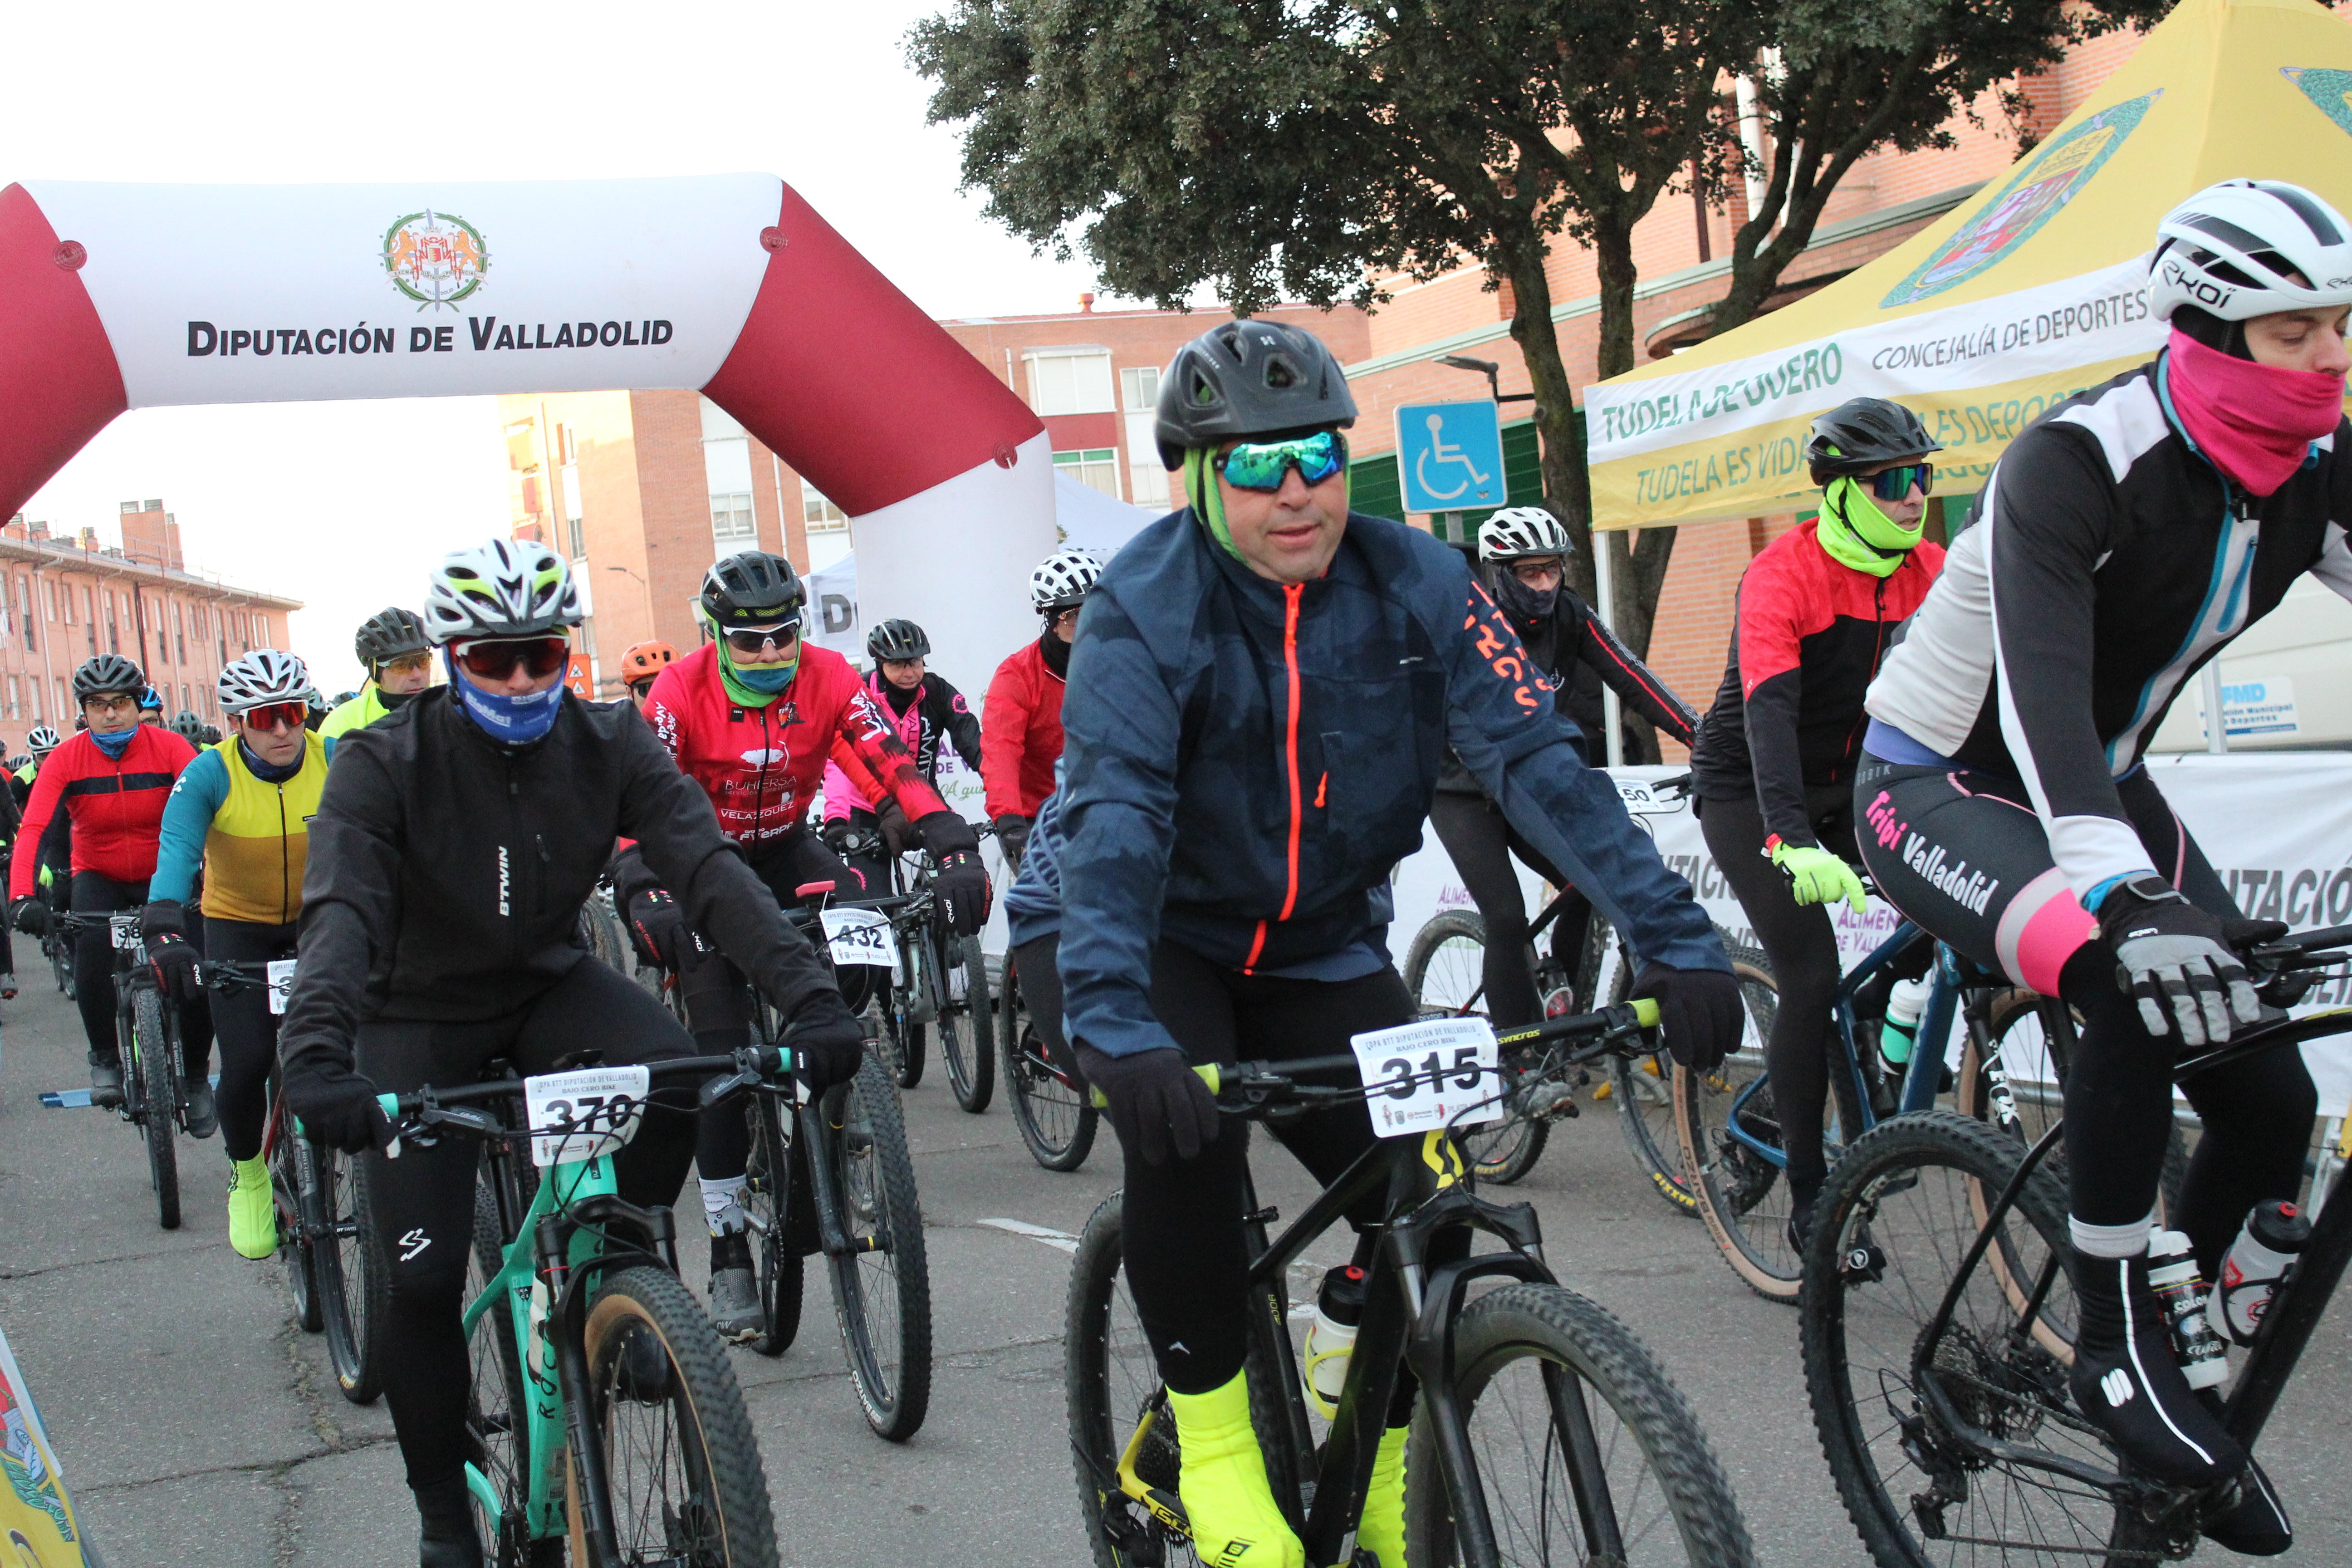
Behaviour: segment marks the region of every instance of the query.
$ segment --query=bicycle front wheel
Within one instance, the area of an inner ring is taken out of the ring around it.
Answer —
[[[1755,1563],[1753,1548],[1723,1469],[1690,1406],[1642,1342],[1605,1309],[1561,1287],[1520,1283],[1482,1296],[1454,1321],[1454,1390],[1502,1564],[1595,1563],[1742,1568]],[[1406,1448],[1406,1558],[1414,1563],[1455,1563],[1463,1560],[1436,1436],[1424,1401],[1416,1412]]]
[[[1875,1562],[1886,1568],[1989,1563],[2103,1562],[2124,1522],[2111,1495],[2054,1470],[2011,1462],[1948,1430],[1920,1384],[1932,1378],[1948,1403],[1977,1433],[2112,1472],[2119,1459],[2073,1405],[2065,1379],[2075,1310],[2063,1264],[2067,1235],[2063,1190],[2044,1163],[2029,1181],[1938,1336],[1928,1337],[1958,1265],[1983,1227],[1978,1193],[2001,1190],[2015,1173],[2021,1152],[2001,1131],[1944,1110],[1897,1116],[1854,1144],[1832,1171],[1819,1203],[1801,1304],[1801,1340],[1813,1420],[1843,1504]],[[2020,1312],[2046,1280],[2035,1322],[2026,1331]]]
[[[292,1119],[279,1104],[274,1104],[270,1126],[269,1168],[278,1227],[278,1253],[286,1265],[300,1325],[305,1332],[319,1333],[325,1326],[318,1281],[314,1236],[306,1226],[303,1195],[309,1188],[308,1168],[313,1151],[293,1132]]]
[[[1098,1116],[1078,1075],[1051,1060],[1045,1040],[1021,1001],[1016,972],[1008,968],[1000,1001],[1004,1073],[1015,1123],[1034,1160],[1045,1170],[1067,1173],[1080,1168],[1087,1158],[1097,1131]]]
[[[978,936],[950,940],[950,951],[960,953],[953,973],[964,988],[961,1001],[943,1002],[940,1026],[941,1047],[952,1090],[960,1107],[972,1115],[984,1112],[992,1102],[995,1085],[993,1009],[987,983],[985,962]]]
[[[142,986],[133,991],[133,1052],[139,1080],[142,1126],[162,1229],[177,1229],[182,1222],[175,1142],[179,1075],[172,1059],[173,1047],[165,1028],[160,993]]]
[[[641,1266],[620,1269],[602,1289],[590,1307],[583,1333],[591,1420],[603,1436],[607,1494],[621,1563],[692,1563],[699,1568],[775,1568],[779,1556],[771,1505],[756,1440],[733,1371],[704,1313],[677,1278],[663,1269]],[[583,1536],[578,1468],[566,1459],[567,1501],[574,1563],[593,1563]]]
[[[355,1405],[372,1404],[382,1392],[384,1370],[382,1340],[388,1315],[389,1271],[374,1234],[364,1171],[360,1160],[321,1146],[309,1152],[316,1213],[323,1235],[314,1256],[330,1355],[341,1395]]]
[[[1769,1299],[1792,1302],[1797,1297],[1801,1265],[1786,1237],[1791,1206],[1779,1153],[1782,1136],[1766,1071],[1764,1048],[1778,1005],[1775,985],[1760,952],[1727,943],[1741,989],[1748,1026],[1739,1049],[1704,1077],[1676,1066],[1673,1075],[1677,1141],[1687,1186],[1725,1260],[1750,1288]]]
[[[920,1428],[927,1413],[931,1377],[931,1312],[925,1244],[912,1162],[897,1093],[877,1063],[868,1058],[851,1084],[828,1093],[823,1110],[827,1134],[815,1156],[831,1162],[847,1253],[830,1260],[838,1323],[855,1388],[870,1426],[886,1440],[904,1441]]]
[[[759,1354],[779,1356],[798,1336],[804,1292],[804,1260],[797,1241],[789,1235],[788,1208],[807,1204],[804,1180],[794,1183],[791,1149],[783,1138],[780,1119],[786,1112],[774,1096],[753,1095],[742,1112],[751,1119],[751,1143],[742,1203],[751,1226],[762,1328],[750,1344]],[[724,1108],[710,1114],[729,1114]]]
[[[1612,1056],[1609,1059],[1609,1094],[1630,1152],[1645,1182],[1668,1205],[1685,1215],[1696,1215],[1698,1201],[1686,1180],[1675,1130],[1675,1109],[1671,1057],[1662,1051],[1641,1057]],[[1627,1000],[1634,976],[1631,952],[1621,948],[1610,987],[1610,1001],[1612,1005]]]
[[[551,1542],[531,1541],[527,1515],[530,1454],[523,1367],[514,1331],[510,1301],[493,1300],[476,1322],[468,1344],[470,1369],[464,1441],[466,1463],[479,1473],[499,1502],[499,1514],[493,1519],[475,1498],[474,1519],[488,1563],[506,1568],[548,1562]],[[502,1268],[505,1240],[496,1198],[488,1183],[478,1177],[465,1300],[473,1301]]]

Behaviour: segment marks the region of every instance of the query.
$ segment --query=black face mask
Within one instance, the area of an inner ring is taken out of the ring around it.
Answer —
[[[394,692],[378,686],[376,696],[387,710],[397,710],[418,694],[412,692]]]
[[[1049,626],[1040,638],[1040,645],[1045,664],[1051,673],[1066,680],[1072,645],[1062,640]]]
[[[1504,610],[1517,619],[1533,622],[1541,620],[1552,615],[1558,602],[1559,587],[1539,591],[1530,589],[1522,583],[1505,562],[1494,576],[1496,596]]]
[[[922,687],[919,681],[913,688],[901,689],[885,676],[880,679],[886,699],[894,713],[902,716],[919,700],[922,693]]]

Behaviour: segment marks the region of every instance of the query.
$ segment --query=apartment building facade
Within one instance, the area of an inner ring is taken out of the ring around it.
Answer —
[[[226,662],[256,647],[287,647],[289,616],[300,601],[234,584],[189,568],[183,557],[178,525],[160,499],[121,502],[119,546],[100,546],[95,527],[84,526],[71,538],[54,535],[48,522],[17,515],[0,527],[0,750],[21,752],[31,730],[45,723],[69,733],[78,710],[70,696],[70,676],[81,662],[102,652],[119,653],[136,660],[163,696],[167,712],[189,710],[218,723],[217,676]]]

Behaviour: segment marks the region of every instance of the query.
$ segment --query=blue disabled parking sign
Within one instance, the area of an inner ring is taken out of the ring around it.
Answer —
[[[1399,462],[1405,511],[1430,512],[1484,509],[1502,506],[1507,499],[1498,408],[1492,401],[1404,405],[1396,409]]]

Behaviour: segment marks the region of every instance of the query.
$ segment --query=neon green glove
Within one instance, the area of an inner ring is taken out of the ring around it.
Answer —
[[[1854,913],[1864,912],[1866,893],[1855,871],[1837,855],[1817,847],[1801,847],[1777,841],[1769,854],[1773,864],[1790,878],[1795,902],[1801,906],[1829,903],[1843,898]]]

